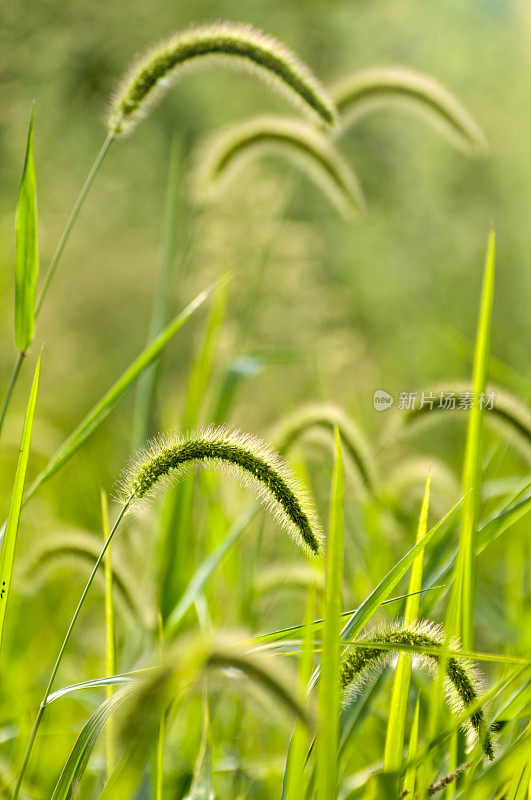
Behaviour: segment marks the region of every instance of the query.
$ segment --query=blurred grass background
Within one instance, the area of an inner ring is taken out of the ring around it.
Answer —
[[[469,378],[488,228],[496,227],[498,257],[492,338],[493,378],[522,396],[528,391],[531,226],[528,221],[531,192],[531,5],[513,0],[429,4],[416,0],[328,0],[149,2],[31,2],[1,4],[0,19],[0,385],[3,391],[13,362],[14,216],[31,103],[36,100],[35,137],[42,275],[50,260],[70,210],[102,140],[107,100],[130,61],[150,43],[188,24],[226,19],[251,23],[287,42],[327,84],[359,67],[400,62],[435,76],[458,96],[484,130],[491,146],[487,158],[469,159],[412,116],[384,112],[370,116],[340,140],[340,149],[359,173],[369,204],[365,217],[350,224],[339,218],[314,186],[272,159],[256,162],[223,201],[206,210],[193,209],[183,188],[182,230],[171,309],[174,315],[221,272],[233,271],[228,309],[217,351],[214,383],[203,409],[207,422],[217,385],[231,360],[258,354],[265,366],[243,385],[230,419],[234,425],[264,435],[277,418],[305,400],[333,400],[355,415],[373,443],[381,438],[388,417],[373,410],[373,392],[380,388],[396,394]],[[265,110],[290,111],[285,103],[252,78],[225,70],[210,69],[185,77],[128,139],[114,144],[83,209],[39,319],[31,361],[43,343],[43,367],[30,465],[31,477],[145,344],[156,282],[159,244],[172,136],[181,136],[187,161],[201,136]],[[110,487],[130,451],[134,397],[132,393],[82,450],[25,510],[20,546],[22,556],[44,527],[73,525],[99,531],[99,486]],[[18,618],[27,606],[23,596],[11,606],[11,649],[17,651],[10,679],[23,698],[32,679],[15,665],[55,651],[59,619],[67,618],[80,576],[74,578],[71,598],[58,581],[31,606],[31,627],[39,633],[18,650]],[[165,354],[159,394],[159,427],[172,428],[180,421],[186,384],[203,335],[205,312],[199,313],[182,329]],[[367,515],[349,524],[367,534],[353,550],[358,601],[406,548],[395,526]],[[497,590],[519,593],[521,575],[505,581],[499,570],[500,543],[483,563],[490,604],[484,613],[501,624],[480,636],[480,646],[499,646],[517,636],[495,618]],[[7,504],[31,372],[28,366],[17,390],[0,455],[0,494]],[[445,459],[460,474],[465,425],[449,423],[417,439],[413,451]],[[76,650],[63,681],[75,680],[79,654],[87,674],[101,674],[102,638],[79,631]],[[300,621],[301,606],[290,607],[290,619],[270,601],[271,626]],[[58,772],[71,733],[50,722],[50,732],[64,734],[49,773]],[[246,557],[237,554],[224,575],[233,586]],[[370,735],[358,744],[360,764],[375,757]],[[101,630],[101,607],[94,606],[83,630]],[[373,558],[376,538],[388,537],[389,547]],[[521,474],[522,463],[510,457],[506,473]],[[259,733],[275,752],[274,729]],[[420,497],[407,500],[412,520],[417,514]],[[526,549],[521,536],[515,551],[514,564]],[[254,728],[243,746],[252,753]],[[369,729],[382,727],[382,719],[369,719]],[[265,559],[279,554],[266,544]],[[502,456],[495,463],[504,475]]]
[[[531,9],[519,2],[448,3],[439,8],[416,2],[272,2],[116,3],[73,3],[34,2],[2,7],[0,123],[0,228],[1,332],[4,342],[11,339],[13,283],[13,219],[30,104],[36,98],[36,149],[42,269],[49,261],[62,227],[103,135],[103,120],[108,99],[125,67],[148,43],[188,24],[225,18],[252,22],[285,41],[308,62],[325,83],[372,63],[404,63],[434,75],[459,96],[486,132],[492,150],[486,159],[469,160],[412,117],[382,112],[369,117],[343,138],[339,146],[360,174],[368,199],[367,217],[352,224],[341,221],[314,188],[270,161],[260,161],[222,204],[188,218],[186,265],[175,287],[175,310],[214,274],[231,268],[235,274],[225,335],[227,351],[293,349],[293,360],[270,368],[258,379],[262,403],[238,409],[238,423],[255,427],[268,423],[303,395],[330,397],[358,410],[369,426],[378,429],[382,419],[372,411],[372,390],[380,387],[396,393],[445,379],[468,377],[486,232],[491,224],[497,228],[499,260],[492,353],[523,375],[529,367],[528,323],[531,282],[526,264],[531,247],[527,197],[531,194],[531,112],[527,97],[531,67]],[[181,131],[187,153],[201,135],[265,109],[285,109],[283,102],[245,75],[210,69],[182,80],[132,137],[114,146],[82,213],[39,323],[46,363],[40,399],[41,409],[53,406],[54,420],[68,430],[144,342],[151,308],[171,135]],[[166,363],[168,416],[179,399],[179,383],[194,353],[193,326],[189,327]],[[251,312],[249,299],[263,253],[272,244]],[[117,413],[105,434],[127,433],[127,410]],[[2,374],[7,375],[12,354],[6,345],[0,355]],[[65,402],[57,409],[55,390],[59,381]]]

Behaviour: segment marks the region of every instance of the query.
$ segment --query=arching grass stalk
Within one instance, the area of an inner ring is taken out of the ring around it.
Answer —
[[[115,137],[115,133],[111,131],[107,135],[98,153],[74,206],[66,225],[45,277],[35,305],[35,321],[39,315],[43,302],[63,251],[82,206],[106,155]],[[0,434],[14,388],[15,388],[26,352],[20,351],[15,362],[0,414]]]
[[[129,507],[132,499],[128,498],[124,503],[112,528],[103,546],[99,556],[88,579],[68,628],[51,673],[31,732],[13,794],[13,800],[17,800],[33,747],[54,681],[68,643],[78,617],[98,569],[103,559],[112,539]]]

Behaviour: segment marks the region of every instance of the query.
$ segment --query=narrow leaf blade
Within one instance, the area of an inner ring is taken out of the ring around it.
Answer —
[[[33,338],[34,331],[36,286],[38,274],[38,233],[36,187],[34,156],[34,107],[31,113],[23,173],[19,191],[16,214],[15,298],[15,342],[18,350],[24,352],[28,349]]]
[[[40,373],[41,359],[39,356],[27,405],[20,449],[4,535],[0,555],[0,648],[1,646],[8,595],[11,582],[15,551],[16,541],[19,525],[26,472],[29,454]]]

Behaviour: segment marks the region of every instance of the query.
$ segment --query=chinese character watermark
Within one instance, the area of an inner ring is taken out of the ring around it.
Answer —
[[[419,393],[415,391],[411,392],[402,391],[398,394],[396,406],[399,410],[408,411],[422,410],[426,411],[439,410],[469,410],[473,408],[492,410],[494,406],[496,394],[495,392],[482,392],[478,393],[471,391],[440,391],[437,395],[430,391]],[[373,399],[373,406],[376,411],[385,411],[393,406],[395,399],[393,395],[384,390],[379,389],[374,392]]]

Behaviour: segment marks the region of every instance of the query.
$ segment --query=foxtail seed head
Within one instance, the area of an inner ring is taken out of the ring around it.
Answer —
[[[302,548],[314,555],[320,555],[322,533],[312,502],[293,474],[289,467],[268,445],[249,435],[231,429],[210,427],[205,429],[199,429],[182,436],[173,435],[155,438],[127,467],[121,482],[121,490],[125,499],[133,502],[149,496],[168,483],[179,479],[186,471],[196,468],[222,468],[230,472],[240,483],[253,489],[271,512],[283,529],[287,531]]]
[[[336,115],[335,107],[327,92],[304,63],[281,43],[248,25],[225,22],[196,28],[177,33],[140,56],[118,88],[111,106],[107,122],[109,131],[119,136],[131,130],[153,104],[180,75],[184,69],[196,68],[217,58],[229,66],[255,72],[259,77],[267,79],[279,90],[326,126],[334,125]]]
[[[264,154],[284,156],[306,172],[319,186],[342,215],[348,218],[360,213],[365,205],[362,191],[356,176],[328,137],[305,122],[280,116],[266,115],[233,126],[227,130],[210,138],[199,148],[195,173],[195,191],[198,197],[216,197],[225,186],[251,159]]]
[[[445,643],[445,637],[441,627],[429,622],[418,622],[405,625],[395,624],[362,638],[366,646],[355,648],[346,652],[342,659],[341,680],[346,696],[357,694],[368,678],[388,665],[401,646],[416,648],[442,648]],[[450,655],[446,661],[446,674],[444,684],[446,700],[451,712],[456,715],[462,714],[470,706],[477,702],[480,688],[480,678],[477,669],[468,661]],[[490,760],[494,758],[494,752],[491,731],[486,723],[483,709],[479,708],[472,712],[466,726],[467,731],[481,740],[483,750]],[[436,673],[439,656],[420,653],[414,655],[431,676]],[[458,650],[459,644],[456,640],[450,640],[449,647],[453,650]],[[383,650],[370,646],[375,644],[389,645],[389,649]],[[392,644],[397,645],[397,650],[393,651]]]
[[[456,146],[471,154],[483,154],[488,146],[484,133],[458,99],[444,86],[430,76],[402,66],[381,66],[359,71],[341,81],[330,91],[341,117],[340,129],[343,130],[373,111],[394,106],[421,116],[438,128],[440,132],[447,135]]]

